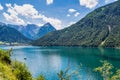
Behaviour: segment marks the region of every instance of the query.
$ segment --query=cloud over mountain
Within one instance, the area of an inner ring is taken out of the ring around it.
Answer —
[[[80,12],[79,14],[78,10],[71,8],[67,10],[69,11],[68,12],[67,17],[71,17],[69,16],[74,15],[74,17],[75,17],[79,16]]]
[[[81,13],[77,12],[73,15],[76,17]]]
[[[61,29],[62,25],[62,24],[61,20],[57,19],[58,18],[48,17],[43,14],[39,13],[40,12],[36,10],[33,5],[29,4],[25,4],[21,5],[14,4],[13,6],[10,4],[6,4],[7,9],[8,7],[7,12],[4,12],[3,15],[7,21],[12,23],[22,25],[26,25],[29,21],[29,23],[33,23],[32,22],[28,20],[33,20],[31,21],[36,20],[42,20],[40,21],[44,23],[49,22],[58,29]],[[40,24],[40,22],[35,24],[38,24],[36,25]]]
[[[114,1],[118,1],[116,0],[105,0],[105,3],[109,3]]]
[[[73,13],[77,11],[78,10],[76,10],[72,8],[68,10],[70,13]]]
[[[46,0],[48,6],[49,5],[53,3],[53,0]]]
[[[0,10],[3,10],[3,7],[0,3]]]
[[[84,6],[91,9],[97,6],[99,2],[97,1],[99,0],[79,0],[81,6]]]

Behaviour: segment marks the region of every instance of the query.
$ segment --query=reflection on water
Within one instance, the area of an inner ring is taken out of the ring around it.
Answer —
[[[100,60],[107,60],[112,63],[115,67],[120,68],[120,49],[108,48],[91,48],[73,47],[42,47],[24,46],[15,46],[13,47],[9,46],[5,47],[7,46],[3,46],[0,48],[7,49],[13,48],[14,51],[12,52],[14,53],[11,58],[14,59],[16,59],[20,61],[25,62],[31,72],[34,78],[41,74],[46,75],[44,76],[48,79],[46,80],[57,80],[57,73],[61,70],[65,70],[69,65],[71,68],[69,72],[70,72],[76,69],[80,64],[81,63],[82,65],[79,70],[80,74],[80,79],[79,79],[73,75],[73,80],[101,80],[99,76],[99,74],[93,72],[93,69],[98,66],[101,65]],[[26,59],[26,60],[24,59],[25,57]]]

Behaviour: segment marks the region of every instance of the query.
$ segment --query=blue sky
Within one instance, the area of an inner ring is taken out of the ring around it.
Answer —
[[[108,4],[117,0],[1,0],[0,3],[0,22],[2,22],[10,24],[20,25],[35,24],[40,26],[48,22],[49,22],[57,29],[62,29],[69,26],[70,25],[78,21],[82,18],[87,14],[92,11],[98,7]]]

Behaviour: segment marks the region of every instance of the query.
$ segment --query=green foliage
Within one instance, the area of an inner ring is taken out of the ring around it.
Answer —
[[[17,80],[17,79],[13,72],[12,71],[11,66],[4,63],[1,63],[0,61],[0,80]]]
[[[102,61],[100,62],[104,64],[103,65],[95,69],[95,71],[100,73],[104,80],[110,80],[112,72],[111,70],[113,69],[113,65],[109,63],[106,61]]]
[[[120,80],[120,69],[119,69],[115,72],[117,73],[113,75],[111,79],[112,80]]]
[[[106,61],[101,61],[101,62],[103,65],[99,67],[94,69],[95,72],[99,72],[103,78],[103,80],[120,80],[120,69],[117,70],[115,74],[112,70],[114,69],[114,66],[108,62]]]
[[[11,61],[10,57],[11,53],[11,50],[6,50],[8,51],[4,50],[1,50],[0,48],[0,80],[33,80],[32,77],[32,76],[25,65],[25,64],[22,63],[17,61]]]
[[[62,30],[55,31],[48,34],[37,40],[36,40],[32,43],[33,45],[44,46],[85,46],[96,47],[100,46],[107,47],[119,47],[120,45],[120,14],[120,1],[118,1],[113,3],[102,7],[95,10],[82,19],[76,23],[67,28],[66,28]]]
[[[79,67],[75,70],[71,72],[69,72],[70,68],[69,66],[65,71],[62,71],[62,70],[58,73],[57,73],[59,80],[71,80],[72,76],[74,75],[78,77],[79,78],[80,78],[79,69]]]
[[[37,77],[36,80],[45,80],[45,77],[42,75],[41,75]]]
[[[70,80],[71,75],[67,76],[69,75],[65,72],[63,72],[62,70],[57,74],[59,78],[59,80]]]
[[[10,54],[11,56],[11,50],[5,51],[1,49],[0,50],[0,79],[5,80],[16,80],[17,79],[13,72],[12,71],[10,63],[11,63]]]
[[[0,61],[5,63],[10,64],[11,60],[10,58],[11,52],[11,50],[5,51],[4,52],[1,48],[0,51]]]
[[[12,61],[11,65],[12,63],[13,72],[16,76],[18,80],[32,80],[32,77],[25,64],[17,61]]]

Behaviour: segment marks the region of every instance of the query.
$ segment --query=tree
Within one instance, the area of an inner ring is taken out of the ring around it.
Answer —
[[[42,75],[41,75],[37,77],[36,80],[45,80],[45,77]]]
[[[103,65],[94,69],[95,72],[99,72],[103,78],[103,80],[120,80],[120,69],[116,70],[115,74],[112,70],[114,69],[114,66],[110,63],[106,61],[100,61],[102,64]]]
[[[32,80],[32,76],[29,71],[25,64],[17,61],[16,60],[12,62],[12,66],[13,72],[16,76],[18,79],[19,80]]]
[[[57,73],[59,80],[71,80],[72,76],[74,75],[78,77],[79,79],[80,77],[79,71],[80,67],[80,66],[75,70],[74,70],[71,72],[69,72],[70,68],[69,66],[65,71],[62,71],[62,70],[58,73]]]

